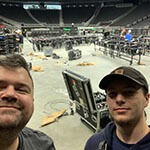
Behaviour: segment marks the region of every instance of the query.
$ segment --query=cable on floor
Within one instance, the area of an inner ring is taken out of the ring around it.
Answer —
[[[70,103],[68,100],[68,102],[65,100],[61,100],[63,99],[59,100],[56,100],[50,101],[44,105],[44,108],[43,113],[45,113],[49,115],[50,115],[50,112],[51,110],[60,111],[61,109],[66,109],[66,113],[64,113],[64,115],[68,115],[67,110],[71,109]],[[60,104],[65,104],[66,106],[63,105],[62,107],[64,108],[59,107],[61,106],[57,106]]]

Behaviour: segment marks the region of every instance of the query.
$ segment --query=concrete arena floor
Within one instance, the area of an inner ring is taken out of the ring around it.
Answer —
[[[31,119],[27,125],[29,127],[42,131],[48,135],[53,138],[55,145],[57,150],[83,150],[85,144],[87,140],[94,132],[91,130],[81,122],[80,117],[75,111],[75,115],[70,115],[69,97],[67,91],[62,75],[62,70],[68,69],[91,79],[91,83],[93,92],[100,91],[98,87],[99,82],[102,77],[107,74],[112,70],[117,67],[123,65],[129,66],[129,62],[118,58],[114,59],[108,56],[103,55],[103,53],[99,51],[94,51],[94,45],[83,45],[73,48],[82,50],[82,58],[72,61],[68,61],[68,57],[67,53],[64,48],[58,49],[54,49],[52,53],[55,53],[61,57],[60,59],[52,59],[50,56],[45,59],[41,59],[45,56],[43,52],[34,52],[32,48],[32,44],[25,39],[24,48],[24,56],[27,61],[32,62],[32,66],[39,66],[43,68],[43,72],[37,72],[31,71],[35,85],[35,93],[34,95],[35,99],[34,103],[35,107],[34,113]],[[54,112],[61,110],[62,109],[67,109],[67,114],[59,119],[55,122],[40,128],[42,118]],[[150,84],[150,61],[149,57],[143,56],[142,60],[146,65],[138,65],[136,61],[133,62],[132,67],[136,68],[142,72],[143,72],[147,79]],[[77,64],[83,62],[90,62],[94,64],[90,66],[77,66]],[[150,124],[150,111],[149,107],[146,109],[148,118],[147,119],[148,124]],[[35,55],[29,55],[30,53]]]

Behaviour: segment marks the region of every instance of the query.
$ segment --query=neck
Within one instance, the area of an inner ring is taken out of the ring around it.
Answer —
[[[10,134],[11,132],[10,130],[10,133],[5,133],[0,132],[0,150],[17,150],[19,143],[19,139],[17,135],[14,135]]]
[[[125,143],[130,144],[134,144],[138,142],[140,140],[146,135],[150,132],[150,129],[145,121],[142,123],[140,123],[135,126],[136,125],[132,125],[122,126],[124,127],[117,125],[116,133],[120,140],[124,142]]]

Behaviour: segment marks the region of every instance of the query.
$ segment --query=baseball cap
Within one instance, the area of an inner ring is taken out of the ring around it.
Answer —
[[[120,66],[122,67],[119,67],[114,70],[109,74],[107,75],[100,81],[99,86],[102,89],[106,90],[109,85],[113,80],[118,78],[119,77],[123,77],[131,80],[142,86],[146,88],[147,92],[148,90],[148,84],[146,79],[142,74],[142,73],[135,69],[131,67],[124,66]]]

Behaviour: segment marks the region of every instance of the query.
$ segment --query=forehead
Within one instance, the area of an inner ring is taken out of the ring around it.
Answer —
[[[27,83],[32,85],[32,81],[28,73],[23,67],[19,68],[7,68],[0,66],[0,80],[6,80],[8,82],[22,82],[26,83],[27,81]]]

